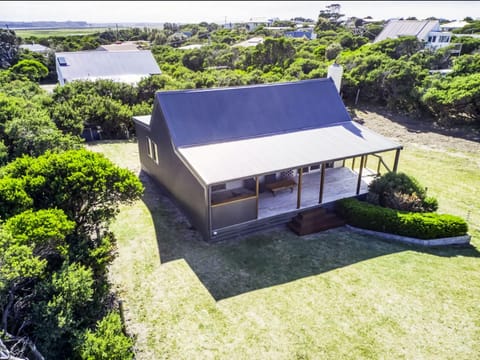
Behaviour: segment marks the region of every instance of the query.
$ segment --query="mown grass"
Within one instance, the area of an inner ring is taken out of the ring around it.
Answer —
[[[422,149],[409,144],[403,152],[399,169],[416,177],[429,188],[429,193],[439,198],[441,211],[468,217],[473,236],[472,247],[462,248],[425,249],[392,243],[351,233],[343,228],[300,238],[281,228],[240,239],[211,245],[203,242],[196,232],[188,229],[188,224],[175,207],[157,191],[148,178],[144,178],[146,193],[143,200],[122,209],[112,227],[118,239],[118,256],[111,269],[111,278],[125,304],[127,329],[137,337],[137,359],[450,359],[472,359],[480,356],[480,254],[478,179],[480,154],[458,154]],[[121,166],[139,170],[136,143],[99,144],[90,148],[104,153]]]
[[[107,28],[73,28],[69,29],[21,29],[15,30],[16,35],[22,38],[35,37],[42,38],[56,36],[67,36],[84,35],[88,35],[105,31],[107,31]]]

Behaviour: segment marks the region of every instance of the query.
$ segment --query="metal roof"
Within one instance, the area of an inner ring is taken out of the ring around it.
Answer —
[[[142,77],[161,73],[160,69],[151,52],[149,51],[83,51],[79,52],[60,52],[55,54],[57,62],[60,57],[64,58],[67,64],[66,66],[57,66],[58,71],[60,71],[63,78],[69,81],[76,80],[89,79],[93,80],[98,79],[111,79],[117,81],[133,82],[137,81]]]
[[[26,49],[33,52],[40,52],[38,53],[46,52],[50,50],[50,48],[40,44],[23,44],[19,46],[22,49]]]
[[[317,128],[333,124],[352,121],[339,95],[332,79],[328,78],[302,81],[226,88],[156,92],[156,100],[162,109],[153,116],[163,116],[175,146],[180,147],[203,145],[214,143],[280,134]]]
[[[268,136],[178,149],[180,154],[206,185],[255,176],[318,163],[401,148],[401,146],[352,121],[335,124],[331,124],[321,128]]]
[[[390,20],[379,34],[375,39],[374,43],[390,38],[396,38],[400,36],[416,36],[420,40],[425,40],[430,32],[436,29],[439,30],[439,21],[435,20],[425,20],[421,21],[415,20]]]
[[[151,126],[150,125],[151,119],[151,115],[142,115],[140,116],[134,116],[133,119],[134,121],[147,127]]]

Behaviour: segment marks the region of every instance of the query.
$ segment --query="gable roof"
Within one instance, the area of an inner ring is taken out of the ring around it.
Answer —
[[[152,116],[134,117],[136,125],[145,127],[150,131],[157,131],[154,123],[164,121],[176,152],[183,162],[203,184],[209,185],[337,160],[402,148],[402,146],[352,121],[331,78],[225,88],[157,92]]]
[[[156,92],[156,100],[160,107],[168,127],[173,143],[177,147],[186,147],[246,139],[287,133],[317,128],[329,125],[352,121],[338,93],[333,81],[329,78],[302,81],[226,88]]]
[[[82,51],[80,52],[60,52],[55,54],[57,65],[57,70],[60,71],[63,78],[69,81],[76,80],[82,80],[111,79],[115,81],[136,82],[142,78],[154,74],[161,74],[160,69],[151,52],[149,51]],[[60,66],[59,59],[66,62],[66,65]]]
[[[415,20],[390,20],[385,26],[381,32],[376,36],[374,43],[390,38],[396,38],[400,36],[416,36],[420,40],[426,39],[426,38],[430,32],[439,27],[439,20],[425,20],[421,21]]]

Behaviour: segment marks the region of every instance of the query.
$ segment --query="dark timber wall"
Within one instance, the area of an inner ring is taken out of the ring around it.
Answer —
[[[152,117],[150,125],[150,130],[144,126],[136,123],[136,127],[139,150],[139,154],[143,170],[163,187],[169,194],[174,203],[180,207],[187,217],[192,225],[208,240],[210,237],[210,232],[208,222],[207,191],[197,179],[184,164],[175,152],[169,136],[168,129],[165,123],[160,109],[155,105],[152,113]],[[148,147],[147,136],[157,144],[158,154],[158,165],[148,156],[147,149]]]

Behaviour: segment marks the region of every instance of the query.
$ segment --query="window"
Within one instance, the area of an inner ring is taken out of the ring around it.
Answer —
[[[226,184],[224,183],[222,184],[212,185],[211,188],[212,192],[224,190],[226,189]]]
[[[449,42],[450,39],[449,36],[440,36],[439,38],[439,42],[444,42],[442,43]]]
[[[58,59],[57,59],[60,66],[67,66],[67,62],[65,58],[63,57],[58,57]]]
[[[154,142],[147,136],[147,154],[154,162],[158,164],[158,151],[157,144]]]

